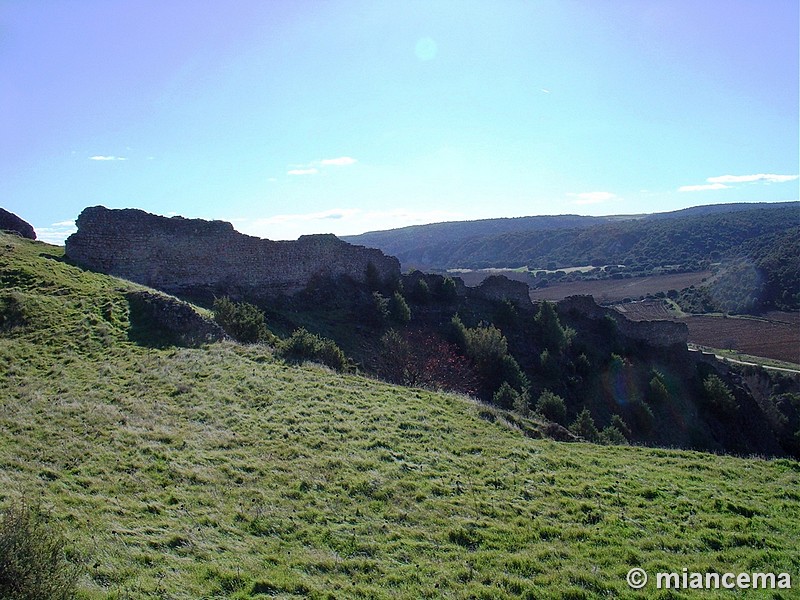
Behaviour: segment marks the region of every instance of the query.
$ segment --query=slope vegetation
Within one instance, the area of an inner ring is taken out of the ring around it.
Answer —
[[[746,459],[690,452],[530,440],[506,424],[501,413],[462,397],[392,386],[312,365],[290,366],[276,359],[269,347],[220,342],[195,349],[151,342],[140,331],[132,336],[128,292],[140,288],[124,281],[79,270],[61,261],[62,249],[0,233],[0,506],[22,498],[42,505],[70,540],[70,556],[80,563],[82,598],[560,598],[653,597],[657,592],[651,584],[640,594],[628,589],[624,576],[633,565],[655,571],[784,572],[800,574],[800,468],[797,461]],[[788,598],[791,591],[758,590],[747,597]]]

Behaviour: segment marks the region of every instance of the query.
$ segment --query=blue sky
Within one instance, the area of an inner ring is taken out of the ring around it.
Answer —
[[[542,214],[613,214],[666,211],[703,203],[798,200],[798,55],[798,3],[794,0],[729,0],[387,1],[236,1],[0,0],[0,205],[32,222],[41,238],[60,243],[85,206],[137,207],[154,213],[229,220],[241,231],[274,239],[292,239],[303,233],[332,232],[341,235],[435,221]]]

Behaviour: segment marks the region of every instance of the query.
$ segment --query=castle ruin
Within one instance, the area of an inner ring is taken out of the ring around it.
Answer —
[[[301,236],[297,241],[272,241],[238,233],[229,222],[157,216],[137,209],[113,209],[97,206],[84,209],[76,221],[79,230],[67,239],[65,245],[66,257],[87,268],[123,278],[173,294],[203,298],[223,295],[255,301],[296,294],[316,280],[347,278],[365,284],[368,270],[385,281],[394,280],[400,276],[400,264],[396,258],[384,255],[380,250],[351,245],[330,234]]]

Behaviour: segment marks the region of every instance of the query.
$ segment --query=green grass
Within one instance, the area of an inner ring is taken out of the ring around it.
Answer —
[[[57,518],[73,549],[83,556],[82,595],[87,598],[629,598],[658,596],[652,586],[634,594],[624,581],[632,565],[649,570],[788,571],[800,586],[800,465],[793,461],[736,458],[681,451],[559,443],[525,438],[483,406],[463,397],[391,386],[359,376],[338,374],[316,365],[288,366],[275,359],[269,347],[221,343],[198,349],[140,347],[127,340],[127,305],[121,292],[133,284],[80,270],[42,255],[58,257],[60,249],[0,234],[0,297],[16,296],[26,315],[26,325],[0,332],[0,505],[22,497],[37,500]],[[731,592],[710,592],[701,597],[733,598]],[[772,591],[746,596],[773,598]]]

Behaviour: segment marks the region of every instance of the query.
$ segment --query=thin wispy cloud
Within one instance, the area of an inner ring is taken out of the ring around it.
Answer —
[[[330,209],[330,210],[311,213],[277,215],[257,220],[253,222],[254,224],[265,225],[285,224],[291,222],[305,222],[321,220],[333,220],[342,219],[348,216],[361,212],[357,209]]]
[[[757,174],[756,174],[751,175],[726,175],[715,177],[711,177],[706,180],[710,183],[742,183],[753,182],[782,183],[798,179],[798,175]]]
[[[53,223],[48,226],[33,226],[37,235],[37,239],[46,243],[57,245],[63,245],[67,237],[76,232],[77,230],[74,220],[70,220]]]
[[[568,193],[567,195],[576,199],[571,203],[578,205],[585,205],[596,204],[610,201],[619,198],[616,194],[610,192],[600,191],[594,191],[596,192],[573,193]]]
[[[465,215],[439,210],[415,210],[399,208],[388,210],[368,210],[357,208],[335,208],[326,210],[307,213],[283,214],[257,219],[228,219],[235,222],[237,230],[247,234],[274,240],[296,239],[299,235],[314,233],[332,233],[336,235],[353,235],[369,231],[388,229],[412,225],[463,219]]]
[[[680,192],[692,192],[714,190],[728,189],[732,186],[725,185],[718,182],[716,183],[693,185],[688,185],[679,187],[678,190]]]
[[[102,155],[95,155],[90,157],[89,156],[89,160],[98,161],[124,161],[129,160],[125,157],[122,157]]]
[[[320,163],[323,166],[348,166],[356,163],[358,161],[352,157],[344,156],[339,158],[325,159],[321,160]]]
[[[762,174],[736,175],[726,175],[710,177],[706,179],[707,184],[687,185],[678,188],[678,192],[690,192],[714,190],[729,189],[735,186],[725,184],[752,183],[783,183],[795,180],[800,176],[796,175]]]
[[[327,167],[340,167],[354,165],[357,161],[356,159],[348,156],[331,158],[316,160],[306,164],[294,165],[287,171],[287,175],[299,176],[308,175],[315,175],[320,173],[322,168]]]

